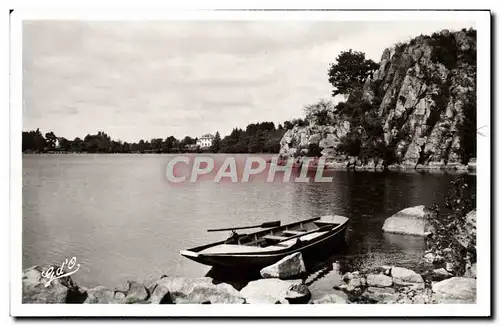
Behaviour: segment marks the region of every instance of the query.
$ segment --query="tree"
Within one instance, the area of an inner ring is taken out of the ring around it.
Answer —
[[[76,137],[71,143],[71,151],[76,152],[82,152],[84,148],[84,144],[83,140],[82,140],[78,137]]]
[[[56,144],[57,138],[55,134],[52,131],[47,133],[46,132],[45,136],[47,147],[50,149],[54,149]]]
[[[220,147],[221,139],[219,132],[217,131],[212,142],[211,151],[214,153],[218,153],[220,151]]]
[[[22,132],[22,148],[23,152],[28,151],[43,152],[45,145],[46,141],[39,129],[35,130],[37,131]]]
[[[185,151],[187,147],[187,146],[191,145],[196,144],[196,140],[188,136],[187,135],[184,139],[179,142],[179,150],[181,151]]]
[[[353,51],[351,49],[348,51],[342,51],[336,58],[337,63],[331,63],[328,71],[329,81],[334,88],[332,95],[335,96],[341,94],[350,96],[361,90],[367,77],[380,67],[379,65],[370,59],[366,59],[364,52]]]
[[[161,138],[154,138],[152,139],[151,140],[151,147],[152,151],[156,153],[160,153],[164,150],[162,149],[163,145],[163,139]]]
[[[319,102],[311,105],[307,105],[304,109],[306,116],[306,120],[312,121],[316,124],[321,125],[327,125],[332,123],[331,119],[334,109],[333,105],[331,101],[320,100]]]
[[[163,144],[163,152],[170,153],[175,149],[178,148],[179,142],[174,136],[170,136],[166,138]]]

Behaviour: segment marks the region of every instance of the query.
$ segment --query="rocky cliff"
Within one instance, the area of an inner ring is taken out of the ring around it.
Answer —
[[[429,36],[420,35],[407,43],[401,43],[385,50],[381,57],[379,69],[367,78],[358,101],[350,99],[337,105],[325,106],[323,119],[313,116],[306,117],[308,126],[296,126],[286,132],[281,141],[280,156],[284,158],[302,156],[317,156],[311,152],[320,153],[331,164],[343,165],[349,162],[351,166],[374,168],[410,168],[419,167],[442,168],[466,168],[465,164],[475,156],[476,126],[476,30],[463,30],[458,32],[442,31]],[[364,120],[370,118],[378,133],[370,133],[365,125],[355,122],[350,114],[346,114],[345,107],[354,107],[361,108]],[[355,151],[349,150],[351,142],[360,146]],[[367,150],[368,146],[374,150]]]

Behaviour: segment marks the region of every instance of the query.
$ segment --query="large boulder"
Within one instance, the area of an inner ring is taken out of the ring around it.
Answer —
[[[261,270],[260,273],[263,278],[295,279],[299,278],[305,275],[306,273],[305,265],[301,253],[297,251],[297,253],[292,254],[285,257],[276,263],[266,267]]]
[[[392,267],[391,271],[391,275],[394,283],[397,284],[402,285],[406,285],[414,283],[423,283],[424,281],[421,275],[412,270],[400,267]]]
[[[166,303],[232,303],[244,303],[245,301],[238,291],[230,285],[225,283],[214,284],[212,279],[208,277],[191,278],[175,277],[164,277],[157,281],[149,299],[151,303],[161,304]]]
[[[384,232],[412,235],[421,236],[425,236],[432,232],[432,226],[426,221],[431,212],[423,205],[403,209],[385,220],[382,228]]]
[[[472,278],[454,277],[432,284],[432,290],[434,294],[433,299],[440,303],[476,303],[476,279]]]
[[[85,292],[76,285],[69,275],[68,276],[52,280],[49,284],[49,278],[42,276],[42,273],[52,267],[55,270],[59,267],[55,266],[48,266],[45,268],[38,266],[33,266],[23,271],[22,278],[22,303],[80,303],[84,301],[86,296]]]
[[[248,283],[240,292],[240,293],[245,299],[247,303],[267,303],[271,304],[278,303],[286,304],[290,302],[286,299],[288,291],[294,286],[302,284],[302,280],[291,280],[269,279],[259,279]]]

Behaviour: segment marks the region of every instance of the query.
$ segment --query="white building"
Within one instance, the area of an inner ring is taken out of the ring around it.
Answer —
[[[211,147],[213,142],[214,136],[210,134],[205,134],[198,138],[198,139],[196,144],[202,148],[207,147]]]

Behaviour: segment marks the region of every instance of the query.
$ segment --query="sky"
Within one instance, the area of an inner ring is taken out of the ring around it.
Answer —
[[[323,99],[331,99],[332,86],[328,82],[327,70],[340,52],[349,49],[365,52],[367,57],[378,63],[384,49],[400,41],[406,41],[421,34],[429,34],[443,29],[456,30],[475,26],[472,22],[443,21],[406,22],[264,21],[77,21],[38,20],[23,22],[23,130],[39,129],[44,133],[52,130],[56,135],[70,139],[104,131],[114,139],[130,142],[155,138],[198,136],[219,131],[222,137],[229,134],[234,127],[243,128],[250,123],[272,121],[276,124],[303,116],[303,107]]]

